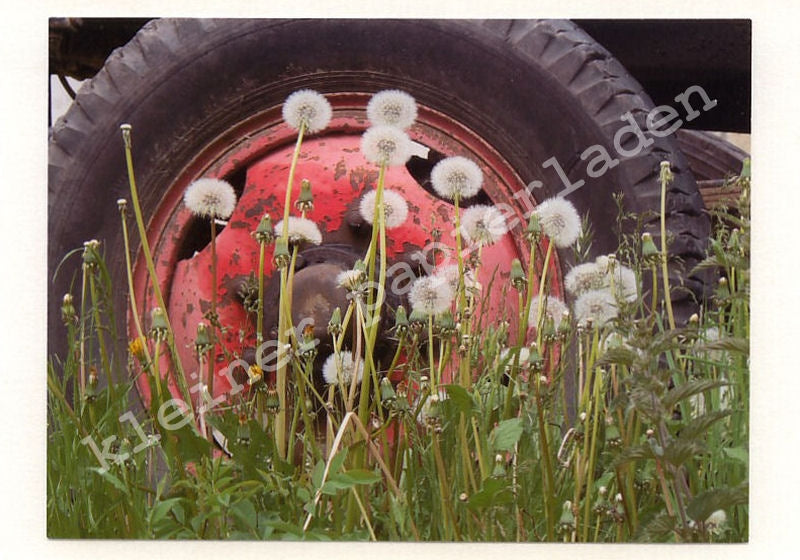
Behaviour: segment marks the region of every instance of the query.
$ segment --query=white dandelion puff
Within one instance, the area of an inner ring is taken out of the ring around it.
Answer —
[[[406,221],[408,214],[408,205],[404,197],[397,191],[385,189],[383,193],[383,203],[384,221],[386,229],[392,229],[400,226]],[[377,190],[370,190],[363,195],[359,204],[359,212],[362,218],[369,224],[373,224],[374,213],[377,194]]]
[[[299,130],[304,122],[307,132],[312,133],[322,130],[328,125],[332,117],[332,109],[330,103],[321,93],[308,89],[303,89],[289,95],[283,105],[282,112],[284,121],[294,129]]]
[[[615,290],[618,298],[623,301],[632,302],[636,300],[638,296],[638,285],[635,272],[631,269],[618,263],[614,268],[613,275]]]
[[[434,275],[419,278],[414,282],[409,293],[408,298],[413,310],[426,315],[437,315],[449,309],[455,295],[454,291],[447,279]]]
[[[483,181],[483,174],[479,166],[473,161],[467,158],[459,156],[453,156],[442,160],[433,167],[430,177],[433,189],[442,198],[453,200],[458,196],[460,200],[473,197],[480,191]]]
[[[329,385],[340,384],[349,385],[354,376],[355,365],[352,357],[349,351],[343,349],[342,353],[332,354],[325,360],[322,370],[324,381]],[[363,360],[359,360],[357,376],[357,382],[360,383],[363,377]]]
[[[603,288],[605,283],[605,271],[599,266],[597,262],[588,262],[572,267],[563,280],[567,292],[576,297],[590,290],[598,290]]]
[[[226,219],[230,217],[236,205],[236,195],[232,186],[224,180],[209,178],[203,178],[195,181],[186,189],[184,196],[184,203],[195,215],[212,218]]]
[[[345,270],[339,273],[336,278],[337,285],[349,291],[354,292],[359,290],[363,283],[365,278],[364,272],[360,270],[353,269],[349,270]]]
[[[459,279],[459,269],[458,264],[450,264],[436,269],[433,275],[442,278],[447,281],[454,293],[458,289]],[[464,273],[464,285],[466,290],[480,293],[482,290],[482,285],[476,280],[474,271],[465,268]]]
[[[591,290],[578,297],[574,305],[574,312],[578,324],[585,325],[588,319],[592,320],[594,325],[601,326],[605,324],[617,316],[617,308],[616,299],[612,293],[607,290]]]
[[[307,242],[317,246],[322,243],[322,235],[316,224],[312,221],[306,218],[294,217],[292,216],[288,218],[288,238],[289,242],[295,244],[303,242]],[[277,236],[281,236],[283,232],[283,225],[284,221],[281,220],[275,224],[274,229]]]
[[[562,197],[554,197],[544,201],[535,208],[534,212],[538,215],[543,232],[547,235],[558,248],[564,248],[573,244],[581,233],[581,221],[577,211],[571,202]]]
[[[396,127],[401,129],[405,129],[412,125],[415,121],[417,116],[417,106],[413,97],[408,93],[398,90],[384,90],[374,95],[370,100],[367,106],[367,115],[370,121],[374,125],[383,125]]]
[[[476,205],[468,208],[464,211],[461,217],[461,235],[470,243],[477,245],[490,245],[499,241],[502,236],[508,232],[508,227],[503,213],[494,206],[482,205]]]
[[[546,303],[544,308],[542,317],[551,316],[554,322],[554,326],[557,330],[566,314],[568,318],[568,309],[566,305],[562,300],[555,296],[549,295],[540,299],[538,295],[531,300],[531,305],[528,317],[528,326],[538,326],[536,322],[539,315],[539,310],[541,303],[541,299],[545,299]]]
[[[367,160],[378,165],[396,166],[405,164],[411,156],[411,141],[405,132],[395,127],[383,125],[378,125],[367,129],[361,137],[361,150]]]

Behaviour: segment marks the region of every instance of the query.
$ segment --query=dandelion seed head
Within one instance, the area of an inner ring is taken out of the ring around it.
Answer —
[[[339,273],[336,278],[337,285],[351,292],[359,290],[364,280],[365,275],[362,270],[352,270],[346,270]]]
[[[447,279],[434,275],[419,278],[414,282],[409,293],[408,298],[413,310],[426,315],[437,315],[449,309],[455,295],[454,291]]]
[[[367,160],[378,165],[396,166],[405,164],[411,156],[412,149],[410,140],[406,133],[400,129],[392,126],[382,125],[377,125],[366,130],[361,139],[361,150]]]
[[[549,295],[542,298],[546,301],[542,316],[542,319],[549,315],[553,318],[555,328],[557,329],[564,318],[569,316],[568,308],[564,302],[555,296]],[[528,320],[528,326],[538,326],[536,323],[538,317],[539,309],[541,305],[541,300],[538,295],[531,299],[531,305]]]
[[[616,293],[618,298],[623,301],[632,302],[636,300],[638,296],[638,286],[635,272],[630,268],[621,264],[617,264],[614,268],[613,274]]]
[[[225,219],[230,217],[236,205],[236,195],[232,186],[224,180],[212,178],[201,178],[189,185],[184,194],[184,203],[191,212],[202,217]]]
[[[332,109],[330,103],[321,93],[308,89],[303,89],[295,92],[288,96],[283,105],[282,112],[284,121],[294,129],[299,130],[304,122],[308,132],[313,133],[324,129],[329,123],[332,117]]]
[[[352,381],[355,369],[355,365],[352,357],[349,351],[343,349],[342,353],[336,354],[331,354],[326,360],[323,365],[322,371],[324,380],[328,385],[333,385],[341,383],[347,385]],[[360,383],[363,377],[363,360],[359,360],[359,365],[357,375],[357,382]]]
[[[709,528],[712,532],[717,533],[721,532],[722,527],[726,524],[727,520],[727,516],[724,510],[719,510],[713,511],[705,521],[705,523]]]
[[[453,200],[458,196],[461,201],[475,196],[480,190],[483,182],[483,174],[480,168],[473,160],[460,156],[453,156],[442,160],[433,167],[430,177],[434,191],[442,198]]]
[[[590,318],[594,325],[601,326],[616,317],[618,312],[617,308],[616,299],[612,293],[607,290],[590,290],[579,296],[575,302],[574,309],[575,316],[578,324],[585,325]]]
[[[306,242],[316,245],[322,244],[322,235],[319,229],[315,223],[307,218],[303,218],[290,216],[288,219],[288,232],[289,242],[295,244]],[[275,224],[274,229],[276,236],[281,237],[283,230],[283,220]]]
[[[455,293],[458,288],[459,280],[459,269],[458,264],[451,264],[437,268],[434,275],[445,279],[449,284],[454,293]],[[481,292],[482,288],[481,284],[476,280],[474,271],[468,269],[464,269],[464,285],[466,290],[476,292]]]
[[[476,205],[465,209],[461,217],[461,235],[470,243],[483,246],[493,244],[500,240],[504,234],[508,233],[508,227],[503,213],[494,206],[482,205]]]
[[[417,115],[417,106],[413,97],[407,93],[399,90],[384,90],[374,95],[370,100],[367,106],[367,115],[370,121],[374,125],[383,125],[396,127],[404,130],[410,126],[415,122]]]
[[[601,268],[597,262],[589,262],[572,267],[565,277],[564,282],[567,292],[576,297],[588,291],[602,289],[604,285],[605,269]]]
[[[534,211],[538,215],[543,232],[552,240],[556,247],[563,248],[570,246],[577,240],[581,232],[581,221],[577,211],[572,203],[562,197],[555,197],[546,200],[539,204]]]
[[[408,205],[404,197],[397,191],[387,189],[383,191],[383,201],[384,221],[386,229],[392,229],[400,226],[406,221],[408,214]],[[369,224],[373,224],[375,205],[377,194],[377,190],[370,190],[362,196],[359,205],[359,212],[362,218]]]

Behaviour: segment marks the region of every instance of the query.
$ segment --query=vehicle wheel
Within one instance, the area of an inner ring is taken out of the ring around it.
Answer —
[[[437,216],[436,228],[447,227],[453,208],[425,191],[426,174],[437,157],[465,154],[478,162],[487,176],[483,196],[498,204],[509,204],[518,220],[508,240],[484,254],[484,269],[507,273],[514,255],[526,260],[521,218],[536,202],[557,194],[564,188],[556,170],[544,163],[555,158],[571,182],[586,180],[586,185],[567,196],[590,219],[594,233],[593,254],[615,250],[617,210],[611,195],[622,191],[626,210],[644,215],[655,226],[660,193],[657,181],[661,160],[670,160],[675,179],[670,187],[668,224],[674,260],[689,270],[702,256],[710,226],[691,173],[673,138],[659,138],[600,177],[588,177],[580,153],[597,144],[614,154],[613,136],[625,123],[619,118],[630,112],[642,128],[652,103],[638,84],[607,51],[569,21],[341,20],[231,20],[165,19],[149,22],[130,43],[111,54],[102,71],[82,88],[70,110],[53,128],[49,154],[49,263],[51,275],[62,256],[89,238],[102,240],[113,277],[124,285],[122,243],[116,199],[129,196],[119,124],[131,123],[138,187],[152,245],[180,347],[188,353],[210,289],[206,227],[190,216],[180,200],[187,185],[201,176],[224,177],[233,184],[240,198],[236,211],[218,239],[220,308],[223,324],[244,325],[240,280],[258,267],[250,235],[263,211],[279,212],[287,167],[295,136],[281,121],[281,105],[289,93],[307,87],[327,94],[335,116],[329,129],[307,139],[299,173],[312,179],[318,201],[311,218],[321,222],[326,245],[360,246],[358,224],[347,223],[346,206],[375,180],[375,172],[358,153],[358,138],[367,125],[364,108],[372,92],[394,87],[412,93],[419,105],[419,119],[410,132],[411,138],[431,148],[428,155],[390,173],[386,183],[407,193],[415,218],[393,235],[392,258],[402,259],[431,239],[431,220]],[[51,351],[62,337],[58,316],[59,296],[69,290],[71,275],[63,268],[57,276],[49,307]],[[674,286],[680,280],[690,291],[675,291],[676,308],[683,317],[691,313],[691,293],[700,294],[703,282],[679,273],[675,266]],[[561,267],[573,258],[566,250],[553,262],[554,293],[561,293]],[[239,355],[247,344],[235,327],[226,334],[225,347]],[[501,317],[505,305],[497,289],[492,312]],[[127,305],[123,289],[114,295],[119,310]],[[143,266],[137,265],[137,286],[146,287]],[[543,186],[526,190],[536,180]],[[141,297],[145,309],[154,304]]]

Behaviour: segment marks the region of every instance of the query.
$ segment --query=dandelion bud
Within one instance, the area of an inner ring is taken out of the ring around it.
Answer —
[[[288,241],[284,238],[278,238],[275,243],[275,247],[273,255],[273,262],[277,268],[281,269],[288,266],[290,259],[290,254],[288,248]]]
[[[341,311],[339,307],[336,307],[333,312],[329,321],[327,328],[328,333],[334,336],[340,335],[342,331],[341,316]]]
[[[268,413],[277,413],[280,408],[280,403],[278,394],[276,388],[268,388],[266,392],[265,401],[265,407]]]
[[[241,445],[245,446],[249,445],[250,441],[250,430],[246,415],[242,413],[239,416],[239,424],[237,427],[237,443]]]
[[[569,319],[570,315],[568,310],[563,310],[560,322],[558,323],[557,334],[557,338],[562,341],[565,341],[569,337],[570,331],[570,324]]]
[[[579,416],[580,421],[583,422],[586,420],[587,416],[586,412],[581,412]]]
[[[557,341],[557,335],[555,327],[555,322],[551,314],[547,314],[545,318],[544,324],[542,332],[543,340],[551,343]]]
[[[506,476],[505,461],[502,455],[497,454],[495,458],[495,462],[492,474],[491,476],[495,478],[500,478]]]
[[[84,397],[87,402],[91,403],[96,400],[98,391],[97,392],[98,380],[97,371],[95,367],[90,367],[89,372],[88,379],[88,383],[86,387],[86,391]]]
[[[92,268],[96,266],[100,263],[99,248],[100,242],[94,239],[84,242],[84,249],[82,257],[85,267]]]
[[[642,257],[644,261],[650,264],[657,262],[662,257],[654,242],[650,233],[646,232],[642,234]]]
[[[127,207],[127,201],[125,198],[121,198],[117,200],[117,204],[119,211],[123,213],[126,211]]]
[[[161,341],[165,340],[168,330],[168,325],[166,313],[164,311],[161,307],[155,307],[151,312],[151,323],[150,336],[155,340]]]
[[[73,298],[71,294],[68,293],[63,296],[61,311],[62,320],[66,326],[76,320],[76,311],[73,304]]]
[[[525,231],[525,237],[530,243],[534,243],[538,241],[541,236],[542,232],[542,228],[539,216],[537,213],[532,213],[529,218],[527,227]]]
[[[311,182],[307,179],[303,179],[301,182],[301,188],[299,197],[296,203],[296,207],[300,212],[305,212],[313,210],[313,196],[311,186]]]
[[[253,232],[253,237],[260,243],[269,244],[275,239],[275,235],[271,218],[269,214],[265,214],[261,219],[255,232]]]
[[[654,430],[652,429],[647,429],[646,432],[646,436],[649,437],[653,437],[654,433]]]
[[[399,335],[403,335],[407,333],[409,327],[409,323],[407,315],[404,306],[401,305],[397,307],[395,314],[395,324],[394,328],[396,333]]]
[[[306,361],[311,361],[316,357],[317,353],[317,341],[313,339],[305,339],[300,343],[296,354]]]
[[[393,403],[396,399],[397,395],[393,387],[391,381],[387,377],[383,377],[380,382],[379,388],[380,390],[381,402],[389,404]]]
[[[669,161],[662,161],[660,165],[660,175],[659,179],[661,183],[666,183],[666,184],[670,183],[673,179],[673,175],[671,171]]]
[[[517,291],[522,291],[526,285],[526,279],[525,274],[523,270],[521,262],[519,259],[515,258],[512,262],[511,267],[511,273],[510,279],[512,284]]]
[[[120,125],[120,130],[121,130],[125,147],[129,149],[131,148],[131,134],[132,126],[126,123]]]
[[[202,322],[197,325],[197,333],[195,341],[195,348],[198,354],[203,354],[209,351],[212,344],[210,336],[209,337],[208,326]]]
[[[568,500],[564,502],[562,508],[562,512],[561,516],[559,520],[559,529],[563,532],[567,532],[575,530],[575,519],[574,515],[572,511],[572,502]]]
[[[593,512],[598,515],[608,512],[610,504],[606,496],[607,490],[605,486],[601,486],[598,492],[598,496],[593,505]]]
[[[611,448],[618,448],[621,444],[621,435],[619,429],[613,424],[607,426],[605,434],[606,436],[606,440]]]
[[[444,337],[450,336],[456,332],[456,326],[452,314],[448,309],[435,317],[435,326],[439,334]]]
[[[465,502],[468,500],[468,496],[467,493],[463,492],[459,495],[459,499],[461,502]]]
[[[699,316],[697,313],[693,313],[690,317],[689,320],[689,324],[696,327],[699,322]]]
[[[528,360],[531,370],[537,373],[541,372],[543,368],[543,360],[538,350],[538,347],[536,343],[533,343],[529,349]]]

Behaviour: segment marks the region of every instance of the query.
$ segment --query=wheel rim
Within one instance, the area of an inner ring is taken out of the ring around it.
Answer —
[[[211,300],[210,248],[202,234],[209,229],[207,221],[199,222],[182,203],[183,192],[192,181],[202,177],[226,178],[233,183],[239,196],[236,209],[216,239],[218,311],[220,324],[230,327],[221,336],[215,355],[214,397],[230,391],[229,377],[220,373],[255,344],[255,320],[247,314],[238,292],[244,279],[258,270],[258,244],[251,237],[265,211],[276,221],[282,217],[287,175],[297,133],[281,120],[280,105],[257,114],[224,133],[198,153],[167,187],[151,219],[147,232],[155,257],[156,269],[175,333],[175,342],[191,387],[201,378],[194,349],[196,330]],[[482,324],[494,324],[517,313],[516,298],[507,283],[512,259],[517,258],[528,265],[529,247],[522,237],[527,214],[537,203],[508,162],[482,138],[453,119],[426,106],[419,106],[418,120],[408,132],[412,140],[446,156],[459,155],[475,160],[484,172],[484,192],[505,215],[511,231],[496,244],[482,249],[479,281],[484,288],[487,308]],[[365,160],[359,149],[361,133],[369,126],[364,110],[371,94],[351,93],[326,95],[333,108],[333,119],[324,132],[305,138],[295,178],[309,178],[314,190],[314,209],[306,216],[318,224],[323,234],[323,244],[348,244],[363,257],[364,235],[357,232],[347,207],[377,180],[378,168]],[[452,205],[429,194],[404,166],[387,169],[385,187],[402,192],[409,204],[409,216],[405,223],[387,234],[388,268],[402,261],[414,261],[413,252],[429,250],[434,226],[442,232],[439,243],[455,250]],[[156,305],[142,257],[134,265],[135,293],[143,295],[140,314]],[[564,297],[558,255],[554,253],[548,274],[551,295]],[[265,286],[272,274],[271,251],[268,247],[265,269]],[[138,389],[149,402],[149,387],[141,381]],[[177,397],[181,394],[171,377],[169,390]],[[133,332],[133,319],[129,316],[129,332]],[[293,204],[300,191],[295,184]]]

